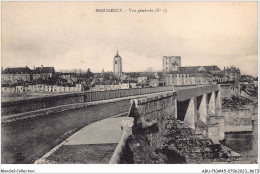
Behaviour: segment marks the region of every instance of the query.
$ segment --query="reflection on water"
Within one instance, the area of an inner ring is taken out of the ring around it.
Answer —
[[[258,143],[257,130],[257,124],[256,124],[253,130],[253,132],[244,132],[226,133],[225,136],[225,140],[223,143],[224,145],[241,154],[241,161],[247,161],[247,163],[251,163],[256,162],[257,158],[258,158],[257,153],[258,155],[258,146],[257,141]]]

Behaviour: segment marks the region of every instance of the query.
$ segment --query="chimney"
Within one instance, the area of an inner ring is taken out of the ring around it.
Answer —
[[[35,66],[33,68],[35,71]]]
[[[43,69],[43,65],[41,65],[41,69]]]

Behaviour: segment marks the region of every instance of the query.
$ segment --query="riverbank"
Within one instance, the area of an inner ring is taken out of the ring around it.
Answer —
[[[232,98],[228,99],[226,99],[226,98],[222,100],[222,114],[225,118],[225,131],[226,133],[235,132],[248,132],[252,131],[253,127],[252,126],[252,120],[255,120],[257,116],[257,103],[251,100],[242,97],[238,97],[234,96]]]
[[[258,157],[258,100],[254,98],[246,97],[242,96],[234,96],[228,99],[226,98],[222,100],[222,115],[225,116],[225,140],[221,142],[223,145],[228,147],[237,152],[241,155],[240,160],[236,163],[243,164],[253,164],[257,163]]]
[[[235,151],[241,155],[240,159],[238,163],[242,164],[248,164],[257,163],[258,155],[258,141],[257,132],[253,131],[254,132],[238,132],[226,133],[225,136],[225,140],[222,142],[221,142],[223,145],[228,147]]]

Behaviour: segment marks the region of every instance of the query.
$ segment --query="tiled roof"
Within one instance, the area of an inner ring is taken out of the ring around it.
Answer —
[[[47,73],[54,73],[55,72],[54,67],[36,67],[35,71],[34,69],[32,73],[34,74]]]
[[[198,70],[202,67],[200,66],[191,66],[187,67],[179,67],[179,72],[182,73],[189,73],[187,74],[192,73],[196,73],[200,71]]]
[[[26,67],[16,67],[14,68],[7,68],[2,72],[5,74],[18,74],[16,73],[21,74],[30,74],[31,72],[30,68]]]
[[[201,72],[205,72],[218,71],[222,71],[218,68],[220,67],[214,66],[189,66],[187,67],[179,67],[179,69],[177,73],[184,73],[188,74]]]
[[[205,68],[209,71],[221,71],[221,69],[217,66],[202,66]]]

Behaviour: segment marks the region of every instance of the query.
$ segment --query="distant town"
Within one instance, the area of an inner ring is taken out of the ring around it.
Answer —
[[[32,93],[36,92],[55,93],[82,92],[80,91],[98,91],[111,90],[135,88],[139,88],[163,86],[168,86],[172,85],[177,86],[185,86],[204,85],[228,83],[251,84],[251,89],[252,88],[257,87],[258,82],[258,78],[248,75],[242,75],[239,68],[233,66],[229,67],[224,67],[223,71],[217,65],[209,66],[182,66],[181,61],[181,56],[162,56],[162,71],[155,72],[151,70],[149,70],[142,72],[123,72],[122,62],[123,60],[117,51],[115,58],[110,60],[113,61],[113,72],[107,72],[103,71],[99,73],[93,73],[89,68],[85,71],[74,69],[76,70],[59,72],[55,71],[55,67],[46,67],[43,65],[31,69],[27,66],[23,67],[2,67],[1,79],[2,83],[1,90],[2,94],[19,93]],[[247,88],[250,85],[246,85]]]

